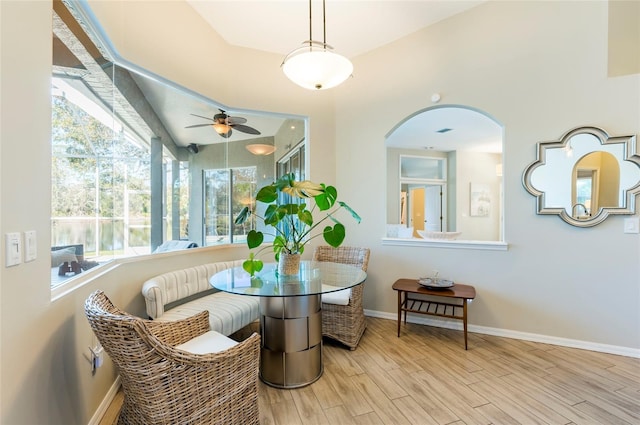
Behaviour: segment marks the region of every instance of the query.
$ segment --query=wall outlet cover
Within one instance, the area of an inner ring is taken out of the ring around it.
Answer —
[[[624,233],[633,233],[637,234],[640,233],[640,217],[628,217],[624,219]]]

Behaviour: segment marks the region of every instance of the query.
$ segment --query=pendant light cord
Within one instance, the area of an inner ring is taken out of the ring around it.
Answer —
[[[311,0],[309,0],[309,43],[310,49],[312,46],[312,39],[313,41],[312,34],[312,7]]]
[[[323,25],[323,42],[322,44],[325,51],[327,47],[326,38],[326,4],[325,0],[322,1]],[[309,0],[309,45],[311,49],[313,43],[312,24],[312,0]]]
[[[326,45],[327,47],[326,40],[326,17],[325,4],[325,0],[323,0],[322,5],[323,3],[323,47],[326,51]]]

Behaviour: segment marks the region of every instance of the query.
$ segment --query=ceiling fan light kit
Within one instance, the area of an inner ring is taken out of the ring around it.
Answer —
[[[285,57],[281,66],[286,76],[296,84],[306,89],[315,90],[329,89],[340,84],[352,75],[353,65],[347,58],[331,51],[332,47],[326,43],[325,0],[323,0],[323,42],[314,41],[312,35],[311,0],[309,0],[309,40],[304,42],[302,46],[295,49]]]
[[[255,155],[262,155],[264,156],[269,155],[275,152],[277,148],[273,145],[263,144],[251,144],[246,146],[246,149],[250,152]]]
[[[222,123],[214,123],[212,125],[217,133],[223,136],[227,135],[231,132],[231,128],[229,125]]]
[[[247,119],[242,117],[232,117],[220,108],[220,113],[216,114],[211,118],[195,114],[191,114],[191,115],[211,121],[211,123],[197,124],[188,126],[184,128],[195,128],[209,126],[213,127],[217,134],[224,138],[230,138],[232,134],[232,129],[235,129],[241,132],[254,135],[261,135],[260,131],[243,123],[247,123]]]

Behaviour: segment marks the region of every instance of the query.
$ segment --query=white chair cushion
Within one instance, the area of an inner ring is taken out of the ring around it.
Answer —
[[[332,292],[322,294],[322,303],[332,304],[337,305],[348,305],[350,299],[351,293],[351,289],[350,288]],[[332,289],[332,288],[337,289],[337,287],[333,287],[329,285],[323,285],[323,292]]]
[[[237,342],[215,331],[209,331],[180,345],[176,346],[178,349],[195,354],[200,354],[215,353],[224,351],[238,344]]]

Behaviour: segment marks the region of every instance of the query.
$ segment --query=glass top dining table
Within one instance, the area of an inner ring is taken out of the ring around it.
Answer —
[[[299,273],[292,275],[278,275],[276,263],[266,263],[261,271],[252,276],[241,267],[237,267],[219,272],[210,278],[210,284],[216,289],[230,293],[247,296],[256,296],[260,298],[260,330],[261,334],[260,379],[269,385],[278,388],[297,388],[307,385],[319,379],[323,371],[322,348],[322,315],[321,302],[322,294],[344,290],[363,283],[368,275],[358,267],[346,264],[327,262],[301,261]]]
[[[320,261],[301,261],[299,273],[292,275],[278,275],[276,263],[266,263],[261,271],[252,276],[241,267],[227,269],[217,273],[210,278],[210,284],[215,288],[222,291],[235,294],[265,297],[286,297],[312,295],[318,295],[341,290],[355,286],[361,283],[366,279],[367,275],[361,268],[345,264]]]

